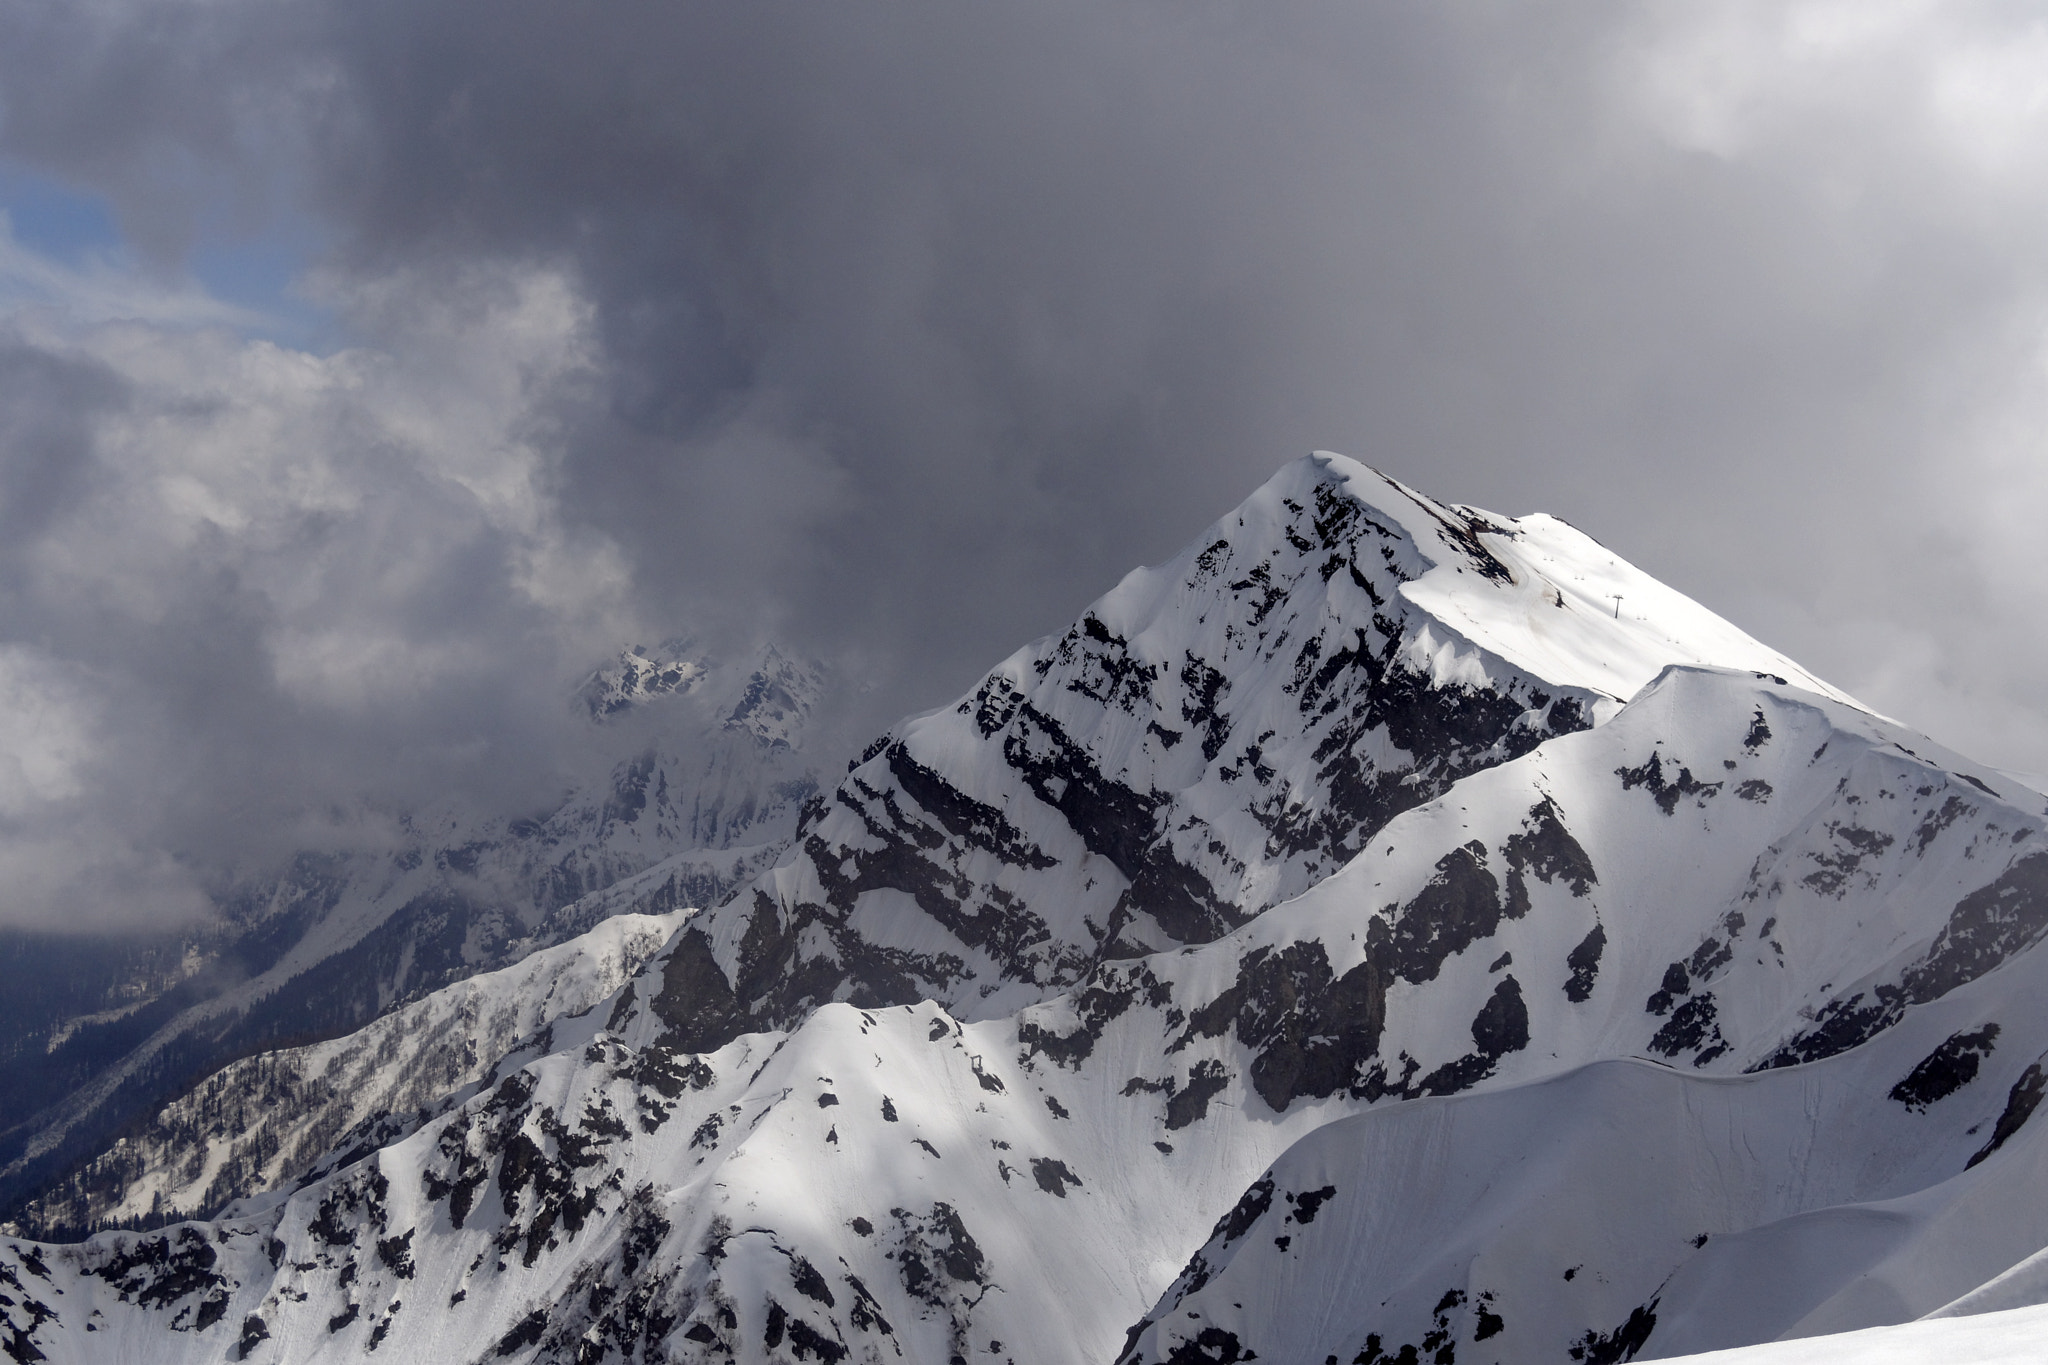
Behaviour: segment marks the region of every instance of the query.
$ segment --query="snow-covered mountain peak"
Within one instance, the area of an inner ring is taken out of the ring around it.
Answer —
[[[595,722],[604,722],[668,699],[695,697],[722,729],[747,735],[764,749],[802,750],[807,728],[829,684],[823,664],[793,660],[771,643],[761,644],[737,660],[723,660],[699,647],[693,637],[679,636],[652,648],[635,644],[592,674],[575,694]]]
[[[761,648],[744,686],[723,724],[726,729],[747,733],[763,748],[802,750],[807,725],[826,688],[824,669],[818,663],[802,664],[787,658],[771,644]]]
[[[1440,503],[1344,455],[1321,452],[1282,473],[1284,478],[1314,466],[1322,478],[1340,479],[1347,494],[1397,523],[1430,567],[1401,586],[1401,595],[1468,641],[1554,683],[1583,687],[1624,702],[1669,664],[1711,664],[1785,676],[1802,687],[1856,706],[1858,702],[1674,589],[1639,570],[1563,520],[1540,512],[1512,519],[1463,505]],[[1596,708],[1600,720],[1613,712],[1605,705]]]
[[[956,705],[912,718],[869,746],[834,794],[808,817],[795,856],[693,930],[678,950],[730,989],[677,1036],[700,1048],[769,1023],[791,1023],[829,999],[888,1005],[932,998],[965,1019],[1009,1012],[1081,980],[1098,963],[1221,937],[1340,868],[1390,819],[1439,795],[1453,783],[1607,717],[1668,665],[1728,665],[1835,691],[1677,593],[1643,586],[1641,615],[1592,609],[1597,590],[1650,581],[1552,517],[1517,521],[1433,501],[1343,456],[1315,455],[1292,462],[1166,564],[1132,572],[1064,632],[1019,649]]]
[[[616,658],[594,671],[578,690],[577,697],[594,720],[601,721],[658,697],[686,694],[706,677],[711,665],[709,658],[695,649],[692,638],[683,635],[653,647],[634,645],[622,650]]]

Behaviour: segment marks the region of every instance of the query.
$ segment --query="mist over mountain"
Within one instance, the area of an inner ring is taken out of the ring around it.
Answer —
[[[0,1215],[49,1234],[121,1223],[154,1226],[180,1215],[207,1213],[261,1185],[254,1174],[194,1167],[188,1188],[168,1198],[156,1179],[187,1156],[181,1137],[153,1144],[133,1126],[227,1062],[343,1037],[466,978],[507,970],[616,916],[656,916],[721,900],[782,856],[804,807],[834,775],[854,742],[841,729],[846,680],[767,645],[724,659],[685,638],[624,650],[557,701],[586,730],[585,745],[605,763],[536,817],[479,817],[459,798],[398,813],[392,837],[368,848],[303,850],[281,865],[260,866],[226,891],[221,918],[178,933],[108,942],[91,936],[14,934],[4,941],[11,977],[0,1085],[10,1100],[0,1126]],[[271,1182],[298,1177],[355,1120],[384,1112],[363,1088],[317,1072],[293,1083],[270,1073],[255,1111],[307,1128],[289,1141],[260,1136],[252,1165]],[[553,1014],[513,1008],[509,1017],[451,1045],[448,1060],[407,1078],[433,1100]],[[609,939],[593,985],[542,993],[590,1004],[667,936]],[[118,1172],[77,1167],[119,1132]],[[127,1187],[146,1175],[140,1203]],[[474,1003],[455,1012],[473,1024]]]
[[[1294,450],[1353,450],[1413,485],[1490,507],[1545,507],[1889,713],[2009,769],[2048,770],[2038,634],[2008,628],[2048,604],[2031,532],[2044,497],[2035,440],[2048,391],[2038,359],[2048,185],[2037,160],[2044,45],[2029,13],[2006,5],[1556,6],[1546,11],[1200,5],[867,7],[621,4],[597,22],[548,4],[116,1],[0,14],[0,814],[0,923],[68,931],[200,922],[252,862],[388,842],[395,813],[459,796],[480,818],[532,816],[575,780],[582,736],[557,705],[598,657],[690,627],[726,653],[767,637],[874,685],[864,731],[954,697],[1015,643],[1060,627],[1131,562],[1157,562]]]

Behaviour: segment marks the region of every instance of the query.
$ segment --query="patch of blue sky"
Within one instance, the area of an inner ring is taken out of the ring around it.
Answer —
[[[0,163],[0,206],[7,213],[15,242],[66,266],[78,267],[93,257],[124,253],[125,245],[111,209],[104,200],[71,189],[51,179]]]
[[[141,266],[121,231],[117,216],[105,200],[19,166],[0,164],[0,213],[5,215],[6,232],[0,235],[0,312],[26,306],[51,309],[84,323],[128,317],[164,325],[227,326],[245,335],[323,352],[342,344],[334,311],[300,290],[298,284],[320,245],[310,224],[279,217],[257,232],[204,232],[183,263],[185,279],[168,279]]]

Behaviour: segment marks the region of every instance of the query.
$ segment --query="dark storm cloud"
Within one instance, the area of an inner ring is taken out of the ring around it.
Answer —
[[[322,565],[291,605],[194,580],[192,638],[253,641],[220,663],[288,698],[251,722],[300,766],[259,765],[243,791],[424,792],[437,780],[537,790],[546,762],[390,776],[397,752],[518,749],[594,628],[762,630],[880,677],[874,719],[943,700],[1024,639],[1060,623],[1134,564],[1162,559],[1286,460],[1314,446],[1346,450],[1434,493],[1511,512],[1553,510],[1882,707],[2000,763],[2048,768],[2048,703],[2029,689],[2047,660],[2010,621],[2048,606],[2048,582],[2014,540],[2039,506],[2044,209],[2037,25],[1997,7],[1340,7],[383,3],[225,4],[32,8],[0,30],[0,151],[110,195],[143,251],[172,264],[195,237],[280,211],[310,215],[333,246],[320,279],[366,343],[418,370],[400,408],[438,392],[510,394],[462,494],[411,500],[381,523],[354,502],[322,513],[347,552],[266,550],[267,573]],[[303,614],[399,654],[458,639],[466,661],[364,709],[314,687],[329,656],[307,645],[280,676],[278,638],[317,635]],[[499,336],[478,294],[552,282],[574,299],[530,351],[434,379],[432,357]],[[519,517],[480,495],[491,448],[529,450]],[[375,410],[318,426],[343,483],[379,466],[349,443],[350,422],[389,422]],[[618,575],[535,595],[535,577],[590,575],[609,547]],[[433,462],[403,437],[378,489]],[[374,564],[405,563],[414,589],[378,591]],[[93,661],[105,678],[139,674],[134,656]],[[17,621],[57,607],[16,589]],[[484,678],[531,678],[503,701]]]

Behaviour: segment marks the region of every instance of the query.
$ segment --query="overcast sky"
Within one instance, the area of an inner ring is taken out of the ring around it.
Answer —
[[[873,679],[875,721],[946,701],[1019,643],[1062,624],[1133,565],[1162,560],[1286,461],[1316,447],[1348,452],[1446,500],[1559,515],[1870,703],[1991,764],[2048,770],[2048,10],[2002,3],[1388,5],[607,3],[508,0],[99,0],[0,7],[0,620],[0,923],[122,924],[195,912],[220,869],[364,834],[366,815],[437,797],[526,811],[552,794],[576,743],[561,698],[578,673],[620,646],[691,628],[728,642],[765,634]]]

